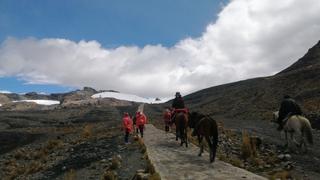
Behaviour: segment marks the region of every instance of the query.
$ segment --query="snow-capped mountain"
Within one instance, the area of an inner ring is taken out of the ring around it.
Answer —
[[[173,98],[146,98],[140,97],[136,95],[122,93],[114,92],[101,92],[103,93],[99,93],[92,95],[92,98],[114,98],[119,100],[123,100],[137,102],[153,104],[163,103],[168,101],[169,100]]]
[[[59,101],[51,100],[22,100],[20,101],[12,101],[15,102],[33,102],[40,105],[56,105],[61,103]]]

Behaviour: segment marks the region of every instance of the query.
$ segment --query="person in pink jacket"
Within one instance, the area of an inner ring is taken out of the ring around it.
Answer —
[[[147,117],[142,112],[138,111],[136,114],[136,122],[137,130],[141,131],[140,132],[141,137],[143,138],[143,132],[145,127],[144,126],[147,122]]]
[[[133,129],[133,122],[131,118],[128,113],[124,113],[123,120],[123,129],[125,133],[125,143],[128,144],[129,142],[129,136]]]

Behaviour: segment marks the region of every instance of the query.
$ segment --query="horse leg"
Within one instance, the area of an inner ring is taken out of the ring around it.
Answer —
[[[176,128],[176,141],[178,141],[178,139],[179,131],[177,127]]]
[[[203,136],[198,135],[198,140],[200,148],[200,152],[199,152],[198,156],[202,156],[204,146],[202,142],[203,138]]]
[[[183,144],[185,141],[184,131],[183,126],[180,126],[179,135],[181,142],[180,146],[183,146]]]
[[[211,164],[214,160],[213,157],[212,144],[212,143],[209,136],[205,136],[207,142],[209,146],[210,156],[210,162]]]
[[[185,139],[186,147],[188,147],[188,140],[187,131],[187,127],[185,130]]]
[[[285,131],[285,139],[286,143],[285,146],[287,148],[289,143],[288,140],[288,133],[289,132]]]
[[[299,148],[301,147],[301,144],[297,142],[297,141],[294,135],[294,132],[291,132],[290,135],[292,140],[295,145]],[[294,131],[298,134],[300,133],[298,131]]]

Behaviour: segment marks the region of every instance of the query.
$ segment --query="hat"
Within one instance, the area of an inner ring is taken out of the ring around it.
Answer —
[[[180,92],[176,92],[175,96],[181,96]]]

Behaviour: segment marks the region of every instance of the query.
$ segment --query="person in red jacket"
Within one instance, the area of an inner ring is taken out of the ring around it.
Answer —
[[[166,109],[163,115],[163,117],[165,125],[165,131],[168,132],[169,132],[169,128],[171,119],[171,111],[168,109]]]
[[[132,132],[133,128],[133,123],[131,118],[128,113],[124,113],[123,120],[123,129],[125,132],[125,143],[128,144],[129,142],[129,134]]]
[[[136,114],[136,121],[137,131],[140,131],[140,134],[143,139],[143,132],[145,127],[144,126],[147,122],[147,117],[142,112],[138,111]]]

